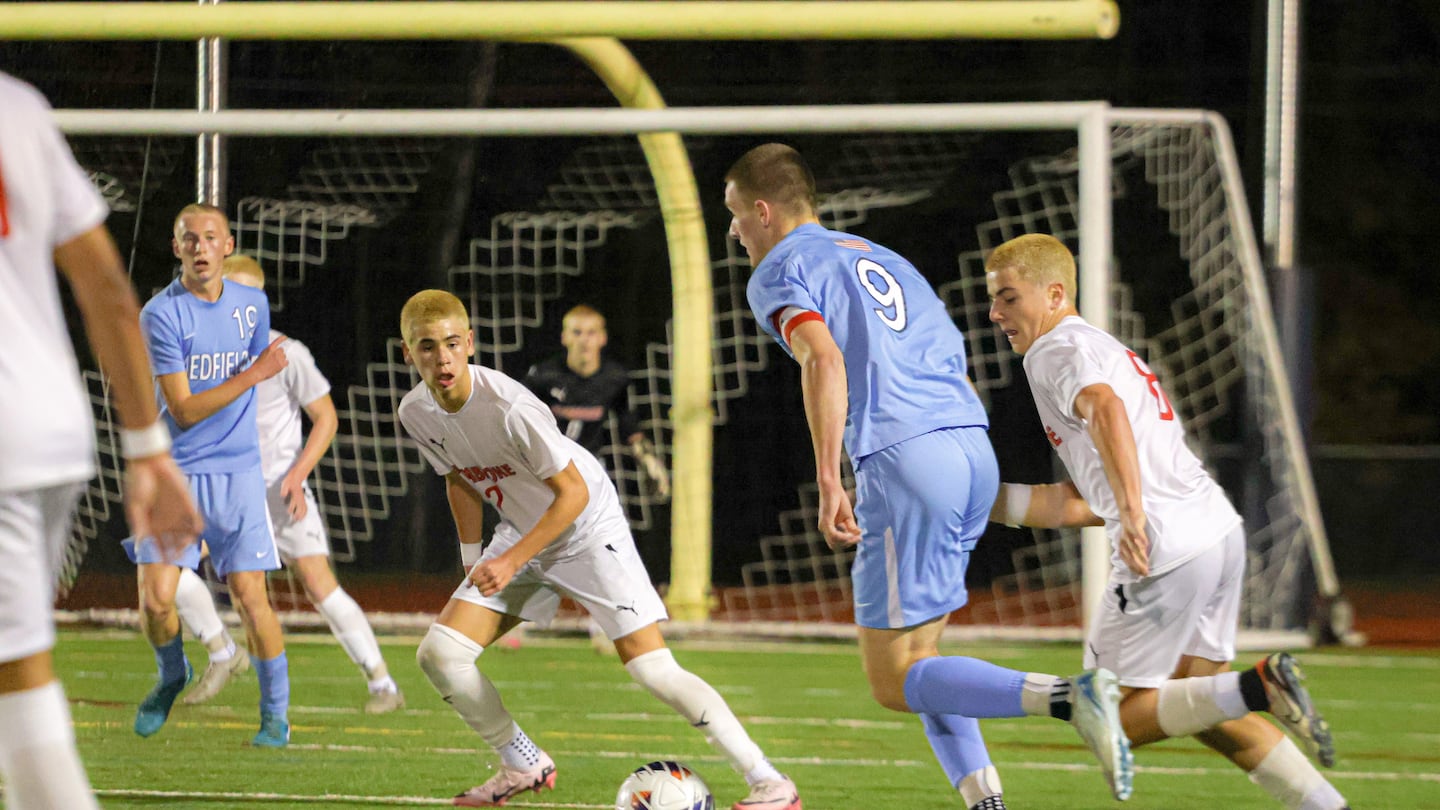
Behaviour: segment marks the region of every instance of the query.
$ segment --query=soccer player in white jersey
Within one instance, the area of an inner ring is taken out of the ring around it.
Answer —
[[[235,245],[224,213],[213,205],[191,204],[180,210],[173,223],[172,251],[181,264],[181,275],[144,305],[140,319],[154,367],[162,417],[171,431],[177,463],[187,475],[206,525],[204,533],[212,566],[226,581],[239,606],[260,688],[260,727],[251,744],[276,748],[288,745],[290,733],[288,664],[282,630],[268,595],[265,573],[281,565],[268,518],[255,417],[254,387],[280,372],[286,363],[282,339],[269,340],[269,302],[261,291],[223,280],[223,261]],[[158,672],[157,684],[138,706],[134,730],[148,738],[164,726],[176,698],[190,680],[191,668],[184,652],[175,600],[181,569],[198,567],[201,550],[193,546],[176,561],[159,557],[150,538],[138,536],[135,546],[144,634],[155,650]]]
[[[269,513],[282,562],[296,571],[308,599],[322,615],[342,647],[366,677],[370,696],[365,705],[366,713],[383,714],[402,708],[405,702],[385,663],[374,633],[360,606],[338,583],[328,560],[330,551],[322,517],[307,481],[311,472],[329,448],[337,432],[338,420],[328,381],[319,370],[307,346],[292,337],[283,343],[288,363],[280,373],[256,386],[257,423]],[[175,601],[182,621],[210,652],[210,663],[200,681],[181,698],[184,704],[197,704],[210,700],[235,675],[248,669],[248,657],[236,654],[236,645],[218,615],[210,590],[194,571],[183,569]],[[224,278],[264,290],[264,269],[250,256],[235,253],[224,260]],[[311,419],[311,430],[302,443],[301,410]],[[271,341],[282,335],[271,329]]]
[[[605,630],[631,677],[695,726],[749,783],[750,792],[733,810],[802,810],[796,786],[769,763],[717,691],[703,680],[678,666],[657,624],[668,615],[638,555],[615,490],[599,460],[560,432],[552,412],[521,383],[495,370],[469,364],[474,338],[464,305],[448,291],[425,290],[408,299],[400,318],[405,357],[424,381],[402,399],[397,416],[437,474],[443,475],[467,574],[419,646],[416,660],[442,697],[497,752],[502,765],[489,780],[456,796],[455,806],[498,807],[520,793],[554,788],[557,765],[518,726],[476,661],[484,650],[522,621],[549,622],[563,593],[581,603]],[[502,517],[482,553],[482,524],[486,502]]]
[[[105,223],[108,210],[58,132],[46,100],[29,85],[0,72],[0,244],[0,380],[6,381],[0,403],[0,592],[0,772],[6,806],[14,810],[91,810],[98,807],[76,749],[68,703],[53,668],[55,580],[69,534],[74,506],[93,470],[94,427],[63,314],[57,282],[57,266],[71,288],[96,357],[111,381],[114,400],[121,417],[121,455],[126,459],[125,512],[132,531],[155,537],[169,555],[194,542],[202,524],[185,479],[169,453],[170,439],[151,394],[151,371],[138,323],[139,303]]]
[[[1231,671],[1246,552],[1242,519],[1186,443],[1180,419],[1155,376],[1136,353],[1082,319],[1074,305],[1076,266],[1067,246],[1050,235],[1031,234],[1005,242],[990,255],[985,268],[992,318],[1022,360],[1045,432],[1070,475],[1069,482],[1035,487],[1005,483],[992,511],[992,519],[1014,525],[1049,527],[1103,524],[1113,544],[1110,582],[1087,642],[1086,666],[1104,666],[1118,673],[1122,688],[1121,719],[1133,745],[1191,735],[1227,757],[1284,806],[1304,810],[1337,810],[1347,803],[1284,733],[1252,711],[1269,711],[1325,766],[1333,765],[1332,735],[1300,681],[1300,669],[1288,653],[1274,653],[1243,673]]]

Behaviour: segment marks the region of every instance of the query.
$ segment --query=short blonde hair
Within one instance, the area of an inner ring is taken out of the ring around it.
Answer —
[[[986,260],[986,273],[1014,270],[1021,280],[1040,286],[1058,282],[1062,284],[1068,301],[1074,303],[1076,291],[1076,265],[1073,255],[1063,242],[1049,234],[1027,234],[1009,240],[997,247]]]
[[[405,304],[400,315],[400,325],[403,341],[410,346],[416,327],[448,318],[454,318],[469,326],[469,316],[463,303],[454,295],[447,291],[436,289],[427,289],[414,294]]]
[[[779,143],[767,143],[749,150],[732,165],[725,175],[725,182],[734,184],[737,191],[745,201],[763,200],[795,215],[811,215],[817,210],[816,184],[813,173],[804,159],[793,147]]]
[[[565,313],[562,319],[562,328],[566,328],[573,318],[590,317],[598,319],[602,329],[606,327],[606,319],[598,310],[586,304],[580,304],[573,307]]]
[[[222,209],[216,206],[204,203],[192,203],[182,208],[177,214],[172,224],[172,232],[178,229],[181,219],[187,215],[196,214],[208,214],[217,215],[224,221],[227,235],[230,235],[230,222],[228,217]]]
[[[249,255],[236,253],[225,258],[222,267],[222,272],[224,277],[240,276],[254,281],[259,289],[264,289],[266,282],[266,275],[259,262]]]

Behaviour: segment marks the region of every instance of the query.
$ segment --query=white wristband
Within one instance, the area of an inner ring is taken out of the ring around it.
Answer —
[[[1004,483],[1002,487],[1006,499],[1004,524],[1011,527],[1018,527],[1022,526],[1032,498],[1033,488],[1029,485]]]
[[[139,429],[120,428],[121,456],[125,459],[133,459],[144,458],[166,452],[170,449],[172,444],[169,431],[163,421],[158,420],[147,427]]]
[[[483,543],[462,543],[460,545],[462,564],[467,571],[479,561],[483,553]]]

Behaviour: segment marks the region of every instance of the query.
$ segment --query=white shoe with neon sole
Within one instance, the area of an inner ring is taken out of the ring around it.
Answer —
[[[1270,703],[1269,711],[1283,727],[1299,741],[1304,749],[1324,767],[1333,767],[1335,760],[1333,738],[1327,722],[1320,713],[1302,683],[1304,676],[1293,656],[1282,652],[1268,656],[1255,666],[1263,683]]]
[[[1120,720],[1118,707],[1120,695],[1117,675],[1107,669],[1101,668],[1087,671],[1070,679],[1071,722],[1099,762],[1114,799],[1121,801],[1129,799],[1133,790],[1133,761],[1128,740]]]

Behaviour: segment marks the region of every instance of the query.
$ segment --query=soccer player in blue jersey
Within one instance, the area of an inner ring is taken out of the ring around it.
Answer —
[[[205,522],[204,535],[215,571],[227,581],[244,624],[260,685],[260,727],[251,744],[280,748],[288,744],[289,671],[281,629],[266,589],[266,572],[281,566],[269,523],[256,424],[254,386],[286,367],[281,337],[269,343],[270,310],[264,292],[223,279],[223,260],[235,247],[225,214],[211,205],[193,204],[183,208],[175,219],[172,249],[181,264],[181,276],[145,304],[140,318],[160,392],[161,413],[173,439],[173,456],[187,476]],[[191,546],[179,560],[164,560],[151,540],[143,538],[136,544],[142,621],[146,637],[154,647],[159,668],[158,683],[139,705],[134,727],[137,734],[148,737],[161,729],[175,700],[188,682],[192,671],[183,649],[175,597],[181,566],[193,569],[199,564],[200,546]]]
[[[799,152],[783,144],[766,144],[748,151],[726,172],[724,199],[731,216],[730,233],[747,250],[754,269],[746,293],[757,322],[800,364],[804,407],[811,434],[819,489],[819,529],[832,549],[858,546],[852,573],[855,613],[863,665],[875,699],[888,709],[919,714],[937,760],[969,808],[1004,808],[999,778],[986,749],[976,718],[1040,715],[1071,721],[1097,757],[1115,798],[1124,800],[1131,792],[1131,757],[1118,715],[1117,679],[1107,670],[1091,670],[1069,679],[1005,669],[975,658],[939,655],[938,643],[949,614],[967,603],[964,578],[969,556],[984,528],[998,488],[998,466],[987,436],[988,419],[969,380],[963,338],[925,278],[902,256],[867,239],[822,228],[816,213],[814,178]],[[856,501],[854,508],[841,482],[842,445],[855,469]]]

